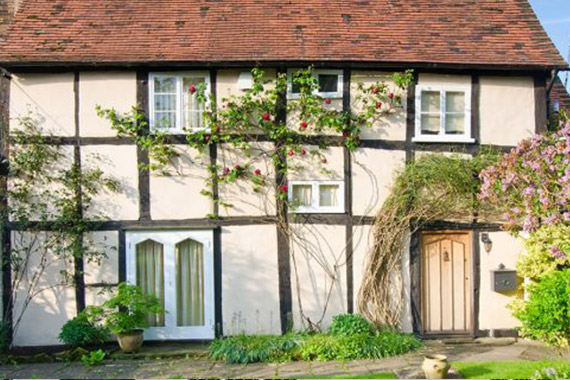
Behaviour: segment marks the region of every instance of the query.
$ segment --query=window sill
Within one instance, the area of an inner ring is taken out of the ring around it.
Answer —
[[[417,137],[413,137],[411,142],[418,143],[464,143],[471,144],[476,142],[475,138],[471,138],[463,136],[421,136]]]
[[[289,214],[293,214],[291,215],[298,214],[344,214],[345,212],[344,210],[340,209],[337,210],[323,209],[309,208],[311,209],[303,208],[297,208],[293,210],[289,210]]]

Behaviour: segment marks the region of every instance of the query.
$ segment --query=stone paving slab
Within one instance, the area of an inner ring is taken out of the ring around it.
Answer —
[[[0,378],[51,378],[55,379],[70,378],[91,378],[95,379],[114,378],[118,379],[133,378],[141,379],[148,378],[264,378],[297,378],[311,376],[350,376],[381,372],[408,371],[408,377],[421,375],[416,373],[421,365],[425,354],[434,353],[447,355],[450,362],[456,361],[548,359],[558,355],[555,351],[542,346],[530,345],[520,342],[506,346],[488,345],[479,343],[452,345],[441,342],[430,342],[420,351],[397,357],[378,360],[360,360],[348,362],[299,362],[240,365],[232,365],[221,362],[214,362],[201,358],[172,358],[105,361],[104,365],[91,368],[85,367],[80,362],[65,363],[25,364],[0,366]]]

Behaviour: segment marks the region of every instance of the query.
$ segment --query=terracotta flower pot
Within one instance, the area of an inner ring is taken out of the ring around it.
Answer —
[[[443,355],[426,355],[422,366],[422,370],[423,370],[427,379],[445,379],[448,373],[450,366],[447,361],[447,357]]]
[[[135,353],[139,351],[142,345],[144,339],[143,330],[134,330],[127,333],[117,335],[118,342],[121,349],[124,353]]]

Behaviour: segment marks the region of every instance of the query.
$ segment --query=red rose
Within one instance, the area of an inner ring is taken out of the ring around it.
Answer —
[[[304,130],[306,129],[308,125],[306,121],[302,121],[300,125],[301,129]]]
[[[204,140],[207,144],[209,142],[211,138],[210,135],[206,135],[204,136]]]
[[[240,169],[241,171],[241,167],[239,164],[235,166],[235,169],[239,171]]]
[[[391,99],[395,96],[394,95],[393,93],[389,93],[388,96],[389,99]]]
[[[223,173],[226,175],[229,174],[230,170],[228,167],[226,167],[223,169]]]
[[[347,131],[343,131],[342,135],[344,136],[342,137],[348,137],[349,136],[349,132]]]
[[[377,94],[379,90],[378,89],[377,87],[373,87],[372,92],[373,94]]]
[[[326,104],[331,104],[332,101],[331,98],[326,98],[325,101]]]
[[[193,94],[194,93],[196,92],[196,88],[195,85],[190,85],[189,88],[189,92]]]
[[[295,152],[292,150],[291,149],[288,153],[288,155],[292,157],[293,155],[294,157]]]
[[[264,122],[265,121],[269,121],[270,117],[269,113],[265,112],[262,117],[263,117]]]
[[[303,147],[300,152],[301,156],[307,155],[306,154],[307,152],[306,151]]]
[[[261,175],[261,171],[260,169],[256,169],[254,172],[255,175],[257,176]]]
[[[284,185],[280,187],[282,188],[281,189],[282,193],[287,193],[288,191],[288,186]]]
[[[381,108],[382,107],[382,103],[380,102],[376,102],[376,108]]]

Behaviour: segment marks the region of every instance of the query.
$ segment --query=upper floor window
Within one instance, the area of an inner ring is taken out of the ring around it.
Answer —
[[[200,86],[206,84],[206,93],[209,93],[209,75],[205,73],[152,73],[150,76],[150,84],[149,88],[150,92],[150,125],[152,130],[158,130],[170,133],[182,133],[186,130],[193,130],[205,128],[203,118],[204,106],[204,102],[198,102],[196,89]]]
[[[416,86],[416,132],[413,141],[422,142],[475,142],[471,135],[471,93],[468,87],[459,87],[420,86]]]
[[[343,94],[343,74],[342,70],[315,70],[314,74],[318,82],[319,89],[318,87],[317,95],[327,98],[342,98]],[[298,98],[300,94],[300,88],[297,84],[293,83],[293,75],[294,71],[289,71],[288,76],[288,92],[289,98]]]
[[[326,213],[344,213],[344,183],[341,181],[289,181],[288,196],[289,200],[293,205],[296,212],[305,213],[315,213],[319,212]]]

